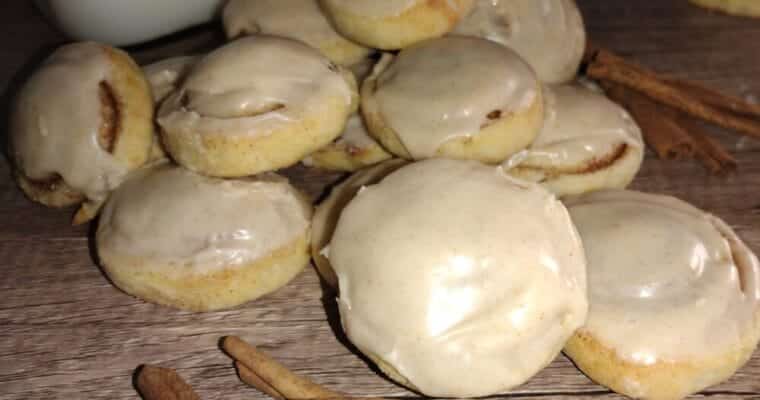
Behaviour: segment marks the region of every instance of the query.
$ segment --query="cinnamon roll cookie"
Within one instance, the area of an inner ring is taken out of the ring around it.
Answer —
[[[754,254],[723,221],[675,198],[629,191],[605,191],[566,200],[567,205],[584,243],[587,252],[590,306],[588,321],[567,344],[565,351],[592,380],[628,396],[645,399],[679,399],[726,380],[749,359],[760,338],[760,267]]]
[[[515,156],[506,163],[510,173],[521,178],[540,183],[559,196],[578,194],[608,188],[625,188],[634,178],[641,166],[645,150],[640,128],[625,110],[602,94],[578,85],[544,86],[545,118],[543,128],[536,139],[527,150]]]
[[[369,135],[361,115],[357,113],[353,115],[348,119],[346,127],[342,135],[335,141],[305,158],[302,163],[307,166],[337,171],[353,171],[385,161],[392,157],[374,138]]]
[[[14,101],[10,117],[10,151],[16,178],[21,188],[30,199],[50,207],[61,207],[82,204],[74,219],[74,223],[83,223],[95,217],[110,192],[120,185],[128,173],[144,164],[148,159],[153,140],[153,104],[150,88],[141,70],[125,52],[105,45],[87,42],[62,46],[47,59],[23,86]]]
[[[143,67],[143,71],[147,79],[150,84],[155,102],[159,104],[180,85],[191,69],[200,58],[200,56],[178,56],[156,62]]]
[[[563,204],[541,186],[511,178],[499,168],[472,161],[433,159],[407,165],[386,176],[380,183],[362,188],[342,211],[328,248],[323,251],[334,269],[339,285],[339,307],[341,322],[349,339],[395,381],[433,398],[489,396],[519,386],[552,361],[575,330],[584,323],[587,311],[585,260],[582,244]]]
[[[582,16],[574,0],[476,0],[474,8],[457,26],[453,33],[482,37],[502,44],[512,49],[528,62],[536,72],[540,80],[547,83],[561,83],[573,80],[580,65],[586,45],[586,31]]]
[[[319,50],[328,58],[339,65],[350,66],[361,62],[371,54],[372,49],[358,44],[349,40],[337,33],[321,10],[317,0],[230,0],[223,10],[223,20],[226,33],[229,38],[236,38],[243,35],[256,34],[263,34],[281,36],[301,41]]]
[[[165,98],[175,90],[185,77],[191,68],[198,60],[199,56],[181,56],[163,60],[143,67],[143,71],[150,85],[154,100],[156,104],[160,104]],[[160,128],[156,127],[154,140],[150,158],[153,161],[164,159],[167,157],[162,145],[160,135]]]
[[[370,133],[391,153],[407,159],[422,159],[436,157],[477,160],[489,163],[497,163],[526,148],[534,139],[540,130],[544,114],[541,86],[531,68],[513,51],[496,43],[479,38],[460,36],[449,36],[423,42],[403,50],[396,56],[385,54],[362,85],[362,111]]]
[[[165,163],[136,173],[114,193],[103,210],[96,236],[98,254],[103,268],[114,284],[126,292],[150,302],[195,311],[207,311],[233,307],[271,292],[285,285],[308,264],[311,207],[304,197],[283,178],[270,173],[253,178],[227,180],[202,176],[185,169]]]
[[[370,135],[367,129],[366,124],[360,112],[356,112],[348,120],[344,131],[338,139],[303,159],[302,163],[307,166],[336,171],[353,171],[379,163],[392,157],[375,138]],[[358,64],[354,64],[350,68],[357,80],[361,82],[370,74],[375,61],[373,56]]]
[[[312,223],[313,233],[311,244],[311,255],[317,270],[325,282],[334,289],[338,288],[337,278],[325,254],[329,251],[329,244],[341,213],[345,207],[363,187],[377,183],[389,174],[407,164],[403,159],[392,159],[358,171],[353,174],[338,185],[331,189],[329,196],[322,201],[316,209]]]
[[[238,39],[210,53],[198,62],[179,88],[164,101],[159,111],[159,119],[163,141],[172,158],[185,167],[210,176],[229,177],[245,176],[290,166],[334,140],[343,131],[348,117],[356,110],[358,101],[355,79],[350,72],[334,64],[310,46],[294,40],[270,36],[256,35]]]
[[[462,18],[469,13],[475,0],[456,0],[440,1],[418,0],[321,0],[322,7],[339,32],[350,39],[370,47],[386,50],[400,49],[427,39],[439,37],[451,31]]]

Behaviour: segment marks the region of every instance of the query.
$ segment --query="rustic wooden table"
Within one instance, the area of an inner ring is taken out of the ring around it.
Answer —
[[[72,228],[68,223],[72,212],[45,209],[26,200],[10,180],[7,160],[0,159],[0,291],[0,399],[131,399],[138,398],[132,383],[133,370],[144,362],[177,368],[206,399],[242,399],[265,398],[262,394],[239,383],[229,359],[219,350],[218,340],[225,335],[239,335],[266,350],[294,370],[330,387],[359,396],[415,397],[378,374],[347,342],[341,334],[333,299],[324,293],[314,270],[310,268],[279,292],[234,310],[205,314],[187,313],[147,304],[112,288],[93,261],[88,227]],[[593,40],[661,71],[698,80],[730,93],[760,97],[760,21],[711,14],[689,6],[686,1],[579,0]],[[675,195],[726,219],[755,250],[760,251],[760,143],[717,132],[719,139],[738,155],[739,174],[725,178],[709,177],[697,163],[660,162],[649,155],[634,188]],[[6,126],[7,101],[30,67],[64,39],[41,20],[29,1],[4,1],[0,15],[0,88],[3,92],[0,123]],[[562,355],[554,363],[512,394],[521,398],[616,398],[609,391],[590,382]],[[142,63],[166,56],[201,51],[221,41],[218,30],[206,27],[158,44],[132,49]],[[704,395],[726,398],[760,398],[760,352],[732,380],[708,390]],[[295,168],[286,173],[315,198],[340,176]]]

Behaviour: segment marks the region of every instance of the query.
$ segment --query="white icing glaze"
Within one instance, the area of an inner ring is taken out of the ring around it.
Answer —
[[[223,17],[228,36],[233,37],[238,36],[243,33],[260,33],[286,37],[301,41],[323,51],[330,46],[358,46],[337,33],[321,10],[317,0],[232,0],[225,6]]]
[[[187,74],[191,68],[198,60],[199,56],[181,56],[163,60],[143,67],[143,71],[151,87],[154,99],[158,104],[175,90]]]
[[[99,249],[109,252],[143,258],[149,263],[181,266],[198,273],[202,273],[249,264],[291,243],[306,232],[310,224],[311,211],[298,193],[285,179],[273,174],[263,175],[258,178],[227,180],[205,177],[175,166],[164,164],[137,173],[114,192],[103,211],[97,234]]]
[[[600,160],[614,153],[621,144],[626,144],[636,150],[642,158],[644,145],[640,129],[625,109],[610,100],[604,95],[576,85],[544,86],[545,116],[543,128],[534,142],[525,154],[520,156],[520,162],[512,163],[527,166],[559,170],[571,170],[584,167],[595,160]]]
[[[11,117],[10,139],[14,158],[17,166],[25,176],[33,180],[46,180],[57,174],[73,189],[84,194],[88,199],[96,201],[104,200],[110,191],[117,187],[124,179],[129,169],[128,165],[119,161],[98,143],[98,133],[103,123],[101,99],[99,93],[100,84],[110,79],[112,62],[101,45],[93,43],[77,43],[61,47],[49,57],[27,82],[15,100]]]
[[[586,39],[585,27],[580,13],[574,0],[476,0],[476,5],[469,15],[460,22],[453,32],[487,38],[511,48],[523,57],[536,71],[541,80],[550,83],[558,83],[565,82],[573,78],[580,64],[584,51]]]
[[[254,135],[266,135],[303,116],[314,109],[318,109],[325,97],[344,97],[347,105],[352,103],[354,92],[341,69],[331,63],[316,50],[298,41],[271,36],[257,35],[238,39],[210,53],[195,65],[181,87],[164,102],[159,113],[159,123],[163,126],[173,125],[175,129],[194,134],[217,134],[221,132]]]
[[[328,0],[332,3],[352,14],[359,16],[382,18],[380,17],[391,17],[400,15],[407,10],[412,8],[424,2],[425,0],[335,0]],[[455,2],[449,0],[449,4],[455,9],[457,8]]]
[[[658,362],[681,362],[719,356],[739,345],[755,324],[760,304],[760,270],[757,259],[725,223],[675,198],[627,191],[604,191],[568,201],[569,210],[585,244],[587,254],[590,304],[589,318],[584,330],[615,351],[618,356],[632,363],[648,365]]]
[[[506,115],[523,111],[535,102],[540,90],[538,81],[529,66],[511,50],[492,42],[476,38],[460,36],[450,36],[427,41],[401,51],[399,55],[390,62],[386,56],[385,63],[389,63],[386,69],[376,68],[377,80],[376,100],[381,113],[387,124],[392,128],[411,155],[416,159],[433,157],[441,145],[454,138],[476,135],[489,120],[487,115],[497,110]]]
[[[511,178],[500,169],[471,161],[432,159],[407,166],[387,176],[381,183],[363,188],[342,212],[329,248],[329,259],[339,279],[341,321],[348,336],[361,351],[384,360],[427,396],[466,397],[490,395],[522,384],[552,360],[569,337],[585,320],[587,309],[584,254],[579,238],[562,203],[540,186]]]
[[[319,205],[316,209],[312,221],[312,240],[311,244],[313,261],[323,279],[334,289],[338,288],[337,278],[327,259],[329,255],[329,244],[341,213],[344,208],[364,186],[377,183],[389,174],[405,165],[407,160],[399,159],[391,159],[362,169],[352,174],[345,180],[331,189],[329,194]]]

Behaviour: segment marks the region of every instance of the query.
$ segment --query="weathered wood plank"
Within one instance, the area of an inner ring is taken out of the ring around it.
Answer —
[[[72,210],[49,210],[26,201],[11,180],[8,163],[0,161],[0,303],[0,399],[86,398],[91,399],[137,398],[130,379],[135,368],[142,363],[155,363],[175,368],[207,399],[254,399],[266,397],[238,382],[228,358],[217,348],[220,337],[237,334],[258,345],[296,371],[330,387],[358,396],[417,397],[377,374],[342,337],[332,297],[324,292],[314,271],[310,267],[287,287],[258,301],[228,311],[206,314],[186,313],[144,303],[114,289],[93,262],[88,239],[89,228],[68,226]],[[712,14],[689,6],[686,1],[632,2],[625,0],[579,0],[594,40],[655,69],[701,81],[733,93],[756,99],[760,94],[760,25],[755,21]],[[739,155],[740,174],[728,177],[708,177],[698,164],[665,162],[648,158],[633,188],[675,195],[726,219],[754,249],[760,250],[760,201],[756,194],[760,184],[760,143],[718,131],[720,140]],[[31,64],[64,39],[42,22],[29,2],[6,2],[0,21],[4,33],[0,38],[0,89],[3,93],[0,121],[5,126],[8,97]],[[517,399],[620,399],[587,379],[562,355],[546,369],[512,394]],[[147,62],[171,55],[203,51],[221,40],[217,30],[201,29],[170,41],[132,49],[139,61]],[[705,397],[732,399],[760,398],[760,352],[733,379],[709,390]],[[315,200],[340,176],[297,167],[284,172]]]

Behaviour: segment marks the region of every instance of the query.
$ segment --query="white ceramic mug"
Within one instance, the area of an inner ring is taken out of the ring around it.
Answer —
[[[135,44],[151,40],[186,28],[213,20],[218,14],[222,0],[35,0],[47,17],[65,33],[75,40],[91,40],[119,46]]]

